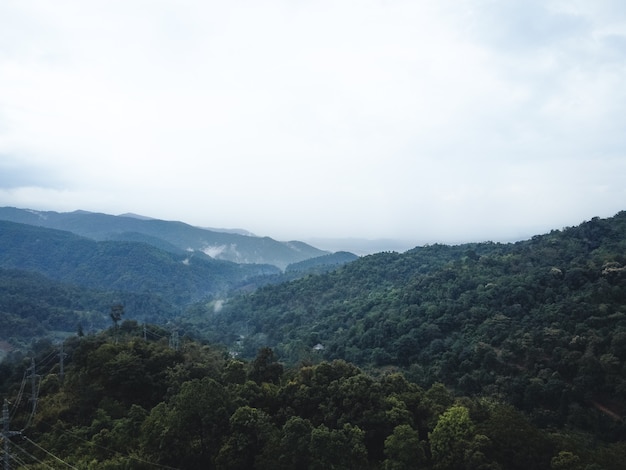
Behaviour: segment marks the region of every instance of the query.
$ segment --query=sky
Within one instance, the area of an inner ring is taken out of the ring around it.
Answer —
[[[134,213],[206,227],[241,228],[280,240],[323,238],[401,239],[413,244],[519,240],[598,217],[609,217],[626,208],[626,3],[622,0],[231,0],[1,0],[0,5],[0,206],[60,211],[85,210],[115,214]]]

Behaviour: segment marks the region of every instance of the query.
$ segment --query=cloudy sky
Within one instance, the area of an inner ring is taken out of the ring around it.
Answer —
[[[130,212],[211,227],[239,227],[278,239],[306,239],[313,237],[405,238],[414,244],[519,239],[626,210],[626,3],[622,0],[328,0],[181,0],[1,0],[0,5],[0,205],[59,211],[82,209],[116,214]]]

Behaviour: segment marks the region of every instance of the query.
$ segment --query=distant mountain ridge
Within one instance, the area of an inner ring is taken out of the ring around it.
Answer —
[[[84,211],[80,210],[68,213],[4,207],[0,209],[0,220],[3,220],[71,232],[78,235],[98,241],[106,240],[143,242],[173,253],[191,252],[199,251],[215,259],[230,261],[241,264],[270,264],[283,269],[290,264],[325,255],[330,253],[299,241],[280,242],[267,237],[259,237],[241,234],[236,230],[217,231],[192,226],[183,222],[154,219],[134,214],[126,214],[118,216]]]
[[[291,264],[285,270],[286,273],[294,272],[313,273],[318,274],[336,269],[345,264],[349,263],[358,259],[358,256],[349,252],[340,252],[342,251],[322,256]]]
[[[172,253],[142,242],[130,241],[97,241],[65,231],[0,220],[0,268],[40,273],[50,279],[68,284],[109,291],[144,293],[152,293],[168,299],[173,305],[183,305],[215,295],[222,295],[247,283],[256,276],[279,275],[280,270],[273,265],[249,264],[239,264],[228,261],[212,259],[200,252]]]
[[[315,270],[335,268],[352,259],[344,254],[333,255],[298,241],[280,242],[267,238],[217,232],[190,226],[181,222],[169,222],[135,215],[114,216],[83,211],[61,213],[0,207],[0,339],[17,348],[24,348],[35,338],[67,336],[78,325],[90,332],[100,329],[110,323],[109,310],[113,304],[122,303],[127,311],[127,318],[164,324],[176,322],[181,313],[193,303],[220,302],[234,293],[249,292],[267,284],[288,281],[308,274],[306,268],[284,274],[285,267],[312,260]],[[256,260],[270,260],[266,263],[252,262]]]

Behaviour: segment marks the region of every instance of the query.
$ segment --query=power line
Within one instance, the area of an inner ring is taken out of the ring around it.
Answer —
[[[35,456],[31,454],[27,451],[21,447],[14,443],[13,446],[34,460],[48,468],[54,470],[54,468],[50,466],[46,463],[39,459]]]
[[[23,467],[27,467],[28,464],[23,460],[15,455],[16,454],[11,454],[10,457],[10,459],[16,462],[17,462],[18,465]]]
[[[55,459],[60,462],[66,465],[70,468],[77,470],[76,467],[75,467],[64,461],[55,455],[45,449],[27,437],[23,435],[23,439],[32,444],[39,449]]]
[[[38,399],[42,381],[41,376],[36,374],[35,358],[31,358],[31,367],[25,370],[16,401],[13,406],[12,413],[9,415],[9,402],[5,399],[2,411],[3,425],[0,435],[4,442],[4,470],[10,470],[10,460],[14,461],[23,467],[29,465],[9,450],[9,444],[47,468],[53,468],[13,442],[8,439],[14,436],[21,435],[25,441],[32,444],[41,451],[72,469],[77,469],[22,434],[24,430],[30,426],[36,412]],[[31,395],[32,409],[26,425],[21,431],[10,431],[10,417],[14,416],[22,399],[26,381],[30,378],[31,384]],[[132,455],[127,455],[112,449],[102,446],[73,434],[56,426],[50,426],[69,436],[82,441],[90,445],[107,451],[113,454],[158,468],[172,470],[178,470],[177,468],[148,461]],[[178,331],[175,330],[169,337],[170,345],[173,349],[178,350],[180,342]],[[39,365],[40,369],[51,362],[57,353],[56,349],[43,358]],[[149,330],[144,326],[144,339],[148,334],[160,340],[168,337]],[[63,374],[63,359],[65,355],[63,351],[63,345],[61,345],[60,358],[61,378]]]
[[[22,380],[18,394],[14,402],[12,410],[10,416],[11,420],[14,417],[17,412],[20,403],[22,398],[24,389],[25,387],[27,370],[24,372]]]
[[[61,432],[75,439],[83,442],[90,445],[117,455],[120,456],[125,457],[138,462],[143,463],[159,468],[171,470],[178,470],[178,468],[152,462],[130,455],[124,454],[120,452],[95,443],[91,441],[81,437],[71,432],[58,427],[58,425],[51,425],[49,427]]]
[[[62,384],[64,380],[64,362],[66,354],[64,352],[64,342],[62,341],[60,345],[59,362],[60,371],[59,374],[59,379]]]
[[[55,348],[46,356],[42,359],[37,362],[37,364],[40,370],[44,369],[47,366],[51,363],[56,363],[57,353],[57,349]]]
[[[31,376],[30,374],[31,382],[31,396],[30,400],[32,403],[32,409],[27,422],[22,431],[29,427],[33,419],[36,412],[38,397],[41,385],[41,380],[36,380],[41,378],[36,374],[34,358],[31,363]]]

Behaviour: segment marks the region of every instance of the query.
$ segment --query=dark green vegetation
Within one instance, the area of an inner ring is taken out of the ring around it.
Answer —
[[[199,228],[180,222],[143,218],[135,216],[119,216],[81,211],[62,213],[47,211],[37,211],[5,207],[0,209],[0,220],[8,221],[67,231],[97,241],[120,241],[141,242],[175,254],[184,254],[190,250],[210,254],[213,258],[237,263],[254,264],[270,264],[283,269],[289,264],[324,255],[328,253],[299,241],[280,242],[267,237],[248,236]]]
[[[270,265],[242,265],[226,261],[216,260],[198,252],[176,254],[158,249],[146,243],[130,242],[98,242],[66,232],[10,222],[0,221],[0,268],[38,272],[52,279],[67,283],[95,289],[129,292],[150,292],[159,294],[177,306],[212,295],[224,294],[252,277],[267,274],[278,274],[280,270]]]
[[[263,344],[272,347],[283,361],[294,364],[318,356],[326,360],[344,359],[368,370],[391,369],[403,370],[408,379],[426,388],[439,381],[462,395],[499,397],[528,414],[536,425],[543,427],[569,427],[592,432],[598,437],[610,441],[626,438],[623,420],[626,408],[626,211],[610,219],[594,219],[577,226],[512,244],[485,243],[456,246],[434,245],[415,249],[403,254],[385,253],[364,257],[333,272],[260,289],[253,294],[233,299],[220,311],[193,311],[205,321],[206,333],[212,341],[226,343],[246,357],[252,357]]]
[[[358,257],[352,253],[346,252],[338,252],[330,254],[324,255],[302,261],[288,265],[286,269],[286,273],[294,273],[321,274],[335,269],[345,264],[355,261]]]
[[[278,279],[280,272],[274,265],[242,265],[226,261],[212,259],[202,253],[171,253],[145,243],[108,241],[98,242],[66,232],[10,222],[0,221],[0,340],[9,341],[13,347],[19,347],[35,338],[54,334],[75,333],[79,325],[88,331],[98,330],[110,324],[108,313],[112,304],[121,302],[134,319],[139,320],[164,323],[175,319],[186,306],[195,301],[224,295],[238,288],[247,288]]]
[[[225,298],[235,290],[249,291],[263,285],[300,277],[311,272],[324,272],[354,259],[355,255],[340,253],[311,259],[310,264],[295,264],[288,274],[282,273],[278,267],[268,264],[240,264],[210,257],[202,251],[181,250],[163,239],[135,233],[110,234],[112,240],[98,241],[69,232],[0,220],[0,341],[8,341],[12,347],[23,347],[35,339],[47,336],[58,337],[76,332],[79,325],[87,331],[97,331],[109,325],[108,314],[111,304],[122,303],[135,320],[163,323],[175,321],[184,309],[194,302]],[[100,233],[108,221],[110,230],[123,228],[126,223],[154,223],[156,228],[164,228],[165,238],[174,240],[177,233],[182,237],[178,244],[185,244],[193,233],[205,231],[177,223],[84,213],[62,215],[51,212],[71,228],[76,228],[69,221],[76,219],[81,225],[93,220],[95,233]],[[323,251],[300,249],[297,259]],[[14,210],[18,215],[29,218],[38,216],[26,211]],[[275,242],[266,239],[259,242],[271,248]],[[46,213],[46,220],[56,220],[54,216]],[[128,240],[114,240],[118,235]]]
[[[374,378],[346,361],[321,362],[285,369],[268,347],[260,350],[253,361],[245,362],[230,358],[223,350],[184,340],[178,349],[167,346],[166,331],[150,325],[146,341],[138,324],[125,320],[118,329],[91,336],[67,338],[64,345],[65,365],[63,377],[59,368],[59,350],[41,342],[34,350],[39,393],[36,413],[32,414],[32,401],[27,400],[31,359],[17,354],[0,366],[0,393],[10,398],[11,429],[23,431],[21,436],[10,437],[11,468],[60,468],[103,469],[199,468],[234,469],[492,469],[525,469],[615,470],[623,468],[626,443],[603,443],[588,434],[565,429],[537,429],[521,412],[493,397],[456,397],[439,383],[425,389],[408,381],[401,373],[386,373]]]
[[[173,306],[155,295],[91,290],[51,280],[40,274],[21,271],[0,269],[0,338],[13,348],[27,350],[33,340],[40,338],[63,338],[71,334],[75,334],[79,328],[85,331],[101,330],[110,326],[111,322],[108,313],[115,303],[122,302],[127,310],[148,321],[165,323],[172,312]]]
[[[0,252],[5,267],[37,270],[48,277],[5,269],[0,275],[3,317],[2,332],[20,323],[58,330],[99,310],[104,323],[112,324],[114,303],[125,305],[111,332],[66,340],[66,378],[61,384],[57,366],[42,371],[40,407],[28,431],[29,439],[79,468],[155,468],[148,462],[180,468],[306,468],[561,469],[590,470],[623,468],[626,454],[626,211],[608,219],[596,219],[513,244],[480,243],[455,246],[431,245],[403,253],[379,253],[327,270],[342,254],[292,266],[285,275],[248,273],[235,282],[230,275],[233,264],[196,256],[199,263],[222,263],[197,276],[183,277],[195,266],[196,258],[161,250],[144,243],[97,242],[62,233],[31,227],[22,235],[7,236],[12,250]],[[169,331],[151,326],[146,342],[136,321],[148,318],[149,311],[161,322],[174,319],[178,330],[224,346],[222,350],[188,341],[178,351],[166,347]],[[0,368],[0,392],[14,402],[30,360],[14,351]],[[202,300],[191,305],[194,282],[206,282],[209,271],[219,294],[199,296]],[[39,362],[51,364],[49,343],[40,341],[32,346]],[[15,429],[29,421],[26,402],[15,408]],[[72,277],[72,284],[53,280],[56,271]],[[39,459],[52,459],[38,448],[29,448]],[[81,271],[85,259],[100,261]],[[48,268],[42,260],[56,252]],[[3,226],[0,237],[18,224]],[[299,279],[271,285],[292,276]],[[214,272],[224,265],[222,278]]]

